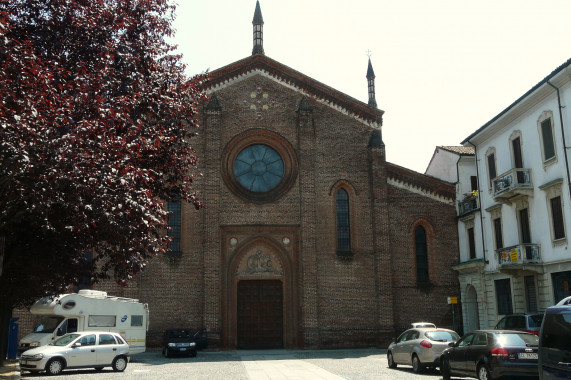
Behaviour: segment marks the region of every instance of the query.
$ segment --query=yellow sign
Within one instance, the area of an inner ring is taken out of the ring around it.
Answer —
[[[449,302],[447,303],[452,304],[457,304],[458,302],[458,301],[457,297],[448,297]]]
[[[510,252],[510,261],[515,262],[513,261],[518,261],[519,257],[519,251],[517,250],[513,250],[511,251]]]

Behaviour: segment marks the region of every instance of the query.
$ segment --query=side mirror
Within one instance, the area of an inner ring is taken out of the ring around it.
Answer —
[[[73,344],[72,347],[73,348],[81,347],[81,343],[77,342]]]
[[[63,331],[62,331],[61,327],[57,329],[57,336],[61,336],[63,335]]]
[[[455,347],[456,346],[456,342],[451,342],[447,344],[449,345],[447,346],[451,347]]]

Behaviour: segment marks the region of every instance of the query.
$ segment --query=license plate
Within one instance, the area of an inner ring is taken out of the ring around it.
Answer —
[[[538,354],[536,353],[518,353],[518,358],[521,359],[533,359],[537,360],[538,358]]]
[[[185,351],[188,349],[184,348],[180,348],[180,351]]]

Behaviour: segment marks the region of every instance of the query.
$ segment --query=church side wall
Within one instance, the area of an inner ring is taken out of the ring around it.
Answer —
[[[452,306],[447,304],[447,297],[460,295],[458,276],[451,266],[459,262],[457,243],[457,227],[455,223],[455,206],[443,203],[398,187],[390,186],[390,217],[394,312],[396,334],[404,330],[411,322],[426,321],[434,323],[440,327],[453,328]],[[427,235],[429,284],[418,284],[417,280],[414,230],[419,223],[425,228]],[[460,306],[455,305],[455,327],[458,328],[462,322]]]

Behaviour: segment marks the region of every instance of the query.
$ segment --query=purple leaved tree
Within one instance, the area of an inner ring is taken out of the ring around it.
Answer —
[[[0,330],[0,360],[5,358],[7,324],[13,307],[27,305],[42,295],[62,292],[81,277],[99,279],[111,276],[122,285],[144,268],[149,258],[166,251],[167,215],[162,200],[179,198],[199,208],[201,203],[192,189],[193,178],[198,175],[196,155],[190,142],[198,126],[197,109],[199,102],[206,98],[203,88],[207,75],[187,77],[180,57],[165,39],[173,33],[174,6],[167,0],[0,0]],[[86,252],[95,252],[93,261],[86,261]]]

